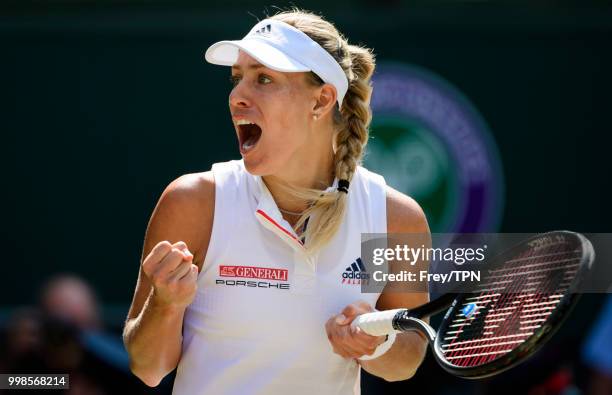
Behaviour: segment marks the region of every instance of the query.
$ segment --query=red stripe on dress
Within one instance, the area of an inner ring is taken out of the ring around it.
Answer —
[[[260,209],[256,211],[256,212],[263,216],[265,218],[273,224],[278,228],[297,242],[301,245],[303,245],[303,243],[299,240],[291,233],[284,228],[275,221],[264,212]]]

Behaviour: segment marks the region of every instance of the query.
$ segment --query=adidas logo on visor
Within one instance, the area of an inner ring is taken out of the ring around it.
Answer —
[[[230,66],[236,63],[240,50],[244,51],[258,59],[261,63],[270,68],[284,72],[300,72],[311,71],[318,75],[322,80],[334,86],[338,93],[337,97],[338,105],[341,109],[344,96],[348,89],[348,79],[343,69],[333,56],[305,33],[291,25],[279,20],[266,19],[257,23],[242,40],[222,40],[210,46],[204,56],[209,63]]]
[[[368,283],[370,277],[366,270],[365,266],[362,261],[361,258],[357,258],[350,266],[348,266],[342,274],[342,284],[357,284]]]
[[[259,29],[254,32],[254,34],[264,35],[268,35],[271,31],[271,26],[272,25],[268,24]]]

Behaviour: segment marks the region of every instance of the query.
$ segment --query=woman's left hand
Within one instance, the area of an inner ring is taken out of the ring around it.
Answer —
[[[350,324],[357,316],[374,311],[373,307],[365,301],[358,301],[346,306],[340,314],[332,316],[326,323],[325,327],[327,334],[329,340],[335,353],[345,358],[360,358],[366,355],[372,355],[378,346],[385,341],[386,336],[372,336],[367,334],[356,327],[352,328]]]

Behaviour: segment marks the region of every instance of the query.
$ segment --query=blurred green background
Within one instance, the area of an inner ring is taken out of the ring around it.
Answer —
[[[254,1],[226,1],[218,5],[195,1],[5,1],[0,4],[0,79],[3,188],[1,193],[3,256],[0,271],[0,320],[15,306],[36,302],[36,289],[53,273],[67,271],[76,273],[92,283],[102,303],[107,326],[119,331],[134,291],[145,228],[159,195],[170,181],[182,174],[209,170],[211,163],[240,158],[227,106],[229,70],[203,62],[203,51],[216,40],[242,37],[265,12],[275,13],[275,7]],[[505,190],[500,232],[528,232],[563,229],[587,232],[609,232],[612,218],[609,207],[611,163],[612,5],[607,1],[334,1],[291,2],[325,15],[354,43],[362,43],[374,49],[380,62],[402,62],[424,68],[444,78],[467,97],[485,120],[499,152]],[[282,7],[291,3],[273,2]]]
[[[242,37],[259,18],[276,9],[254,1],[227,1],[221,6],[192,1],[108,1],[34,2],[3,2],[0,21],[3,156],[2,237],[6,244],[2,278],[9,279],[0,290],[0,305],[4,308],[31,301],[37,285],[52,272],[71,270],[94,282],[114,324],[131,298],[137,273],[145,227],[159,194],[169,182],[181,174],[208,170],[213,162],[239,158],[227,105],[229,69],[204,63],[202,53],[215,40]],[[506,183],[505,205],[500,231],[526,232],[562,228],[588,232],[607,231],[612,218],[608,205],[610,186],[609,138],[612,77],[612,8],[605,2],[501,2],[315,1],[294,4],[323,13],[352,41],[374,48],[379,61],[405,61],[437,73],[463,92],[486,120],[499,149]]]

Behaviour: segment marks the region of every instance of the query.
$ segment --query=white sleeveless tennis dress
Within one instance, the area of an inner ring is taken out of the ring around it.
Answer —
[[[242,159],[212,165],[216,188],[214,219],[210,243],[198,281],[197,295],[184,315],[182,353],[173,389],[175,395],[272,394],[307,395],[350,394],[359,393],[359,365],[353,360],[346,360],[334,353],[327,337],[324,325],[332,315],[339,314],[345,306],[359,300],[364,300],[374,306],[380,294],[361,293],[360,278],[364,268],[360,258],[361,233],[386,233],[386,192],[384,178],[359,166],[350,185],[346,217],[334,239],[314,258],[308,259],[299,238],[282,216],[261,177],[252,175],[245,170]]]

